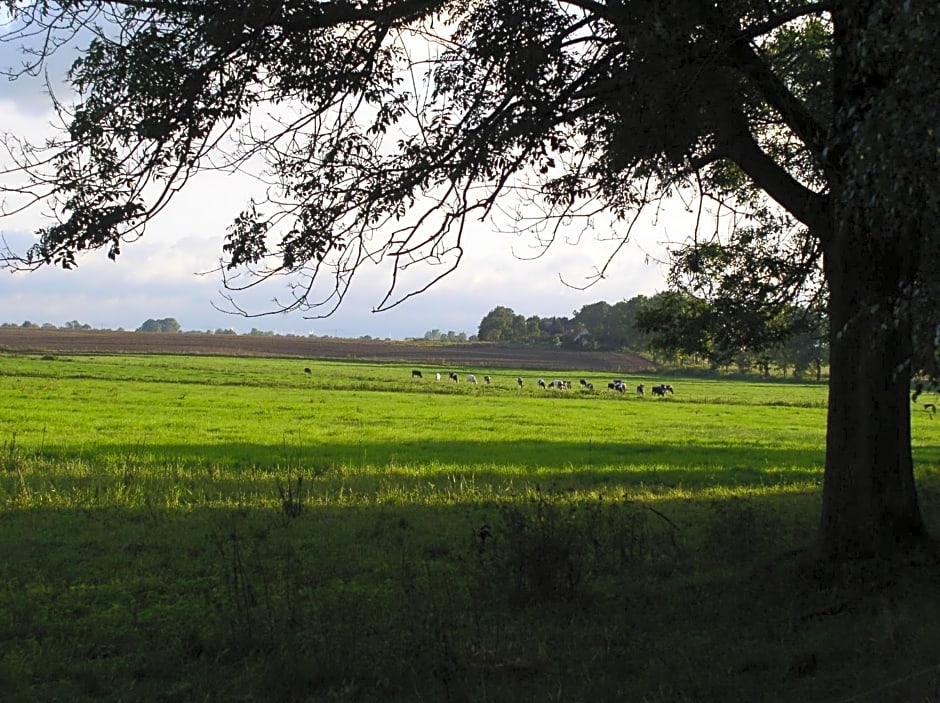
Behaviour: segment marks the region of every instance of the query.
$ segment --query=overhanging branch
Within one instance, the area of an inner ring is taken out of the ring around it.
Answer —
[[[828,228],[827,195],[816,192],[802,184],[760,148],[750,131],[745,118],[740,112],[729,110],[726,130],[722,136],[720,150],[749,176],[757,186],[804,224],[819,238],[823,238]]]

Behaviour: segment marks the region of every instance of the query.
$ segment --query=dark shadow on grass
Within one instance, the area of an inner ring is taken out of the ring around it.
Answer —
[[[288,700],[546,700],[562,687],[571,701],[605,700],[613,689],[660,696],[655,700],[783,700],[833,700],[810,685],[817,661],[831,689],[864,690],[911,669],[911,651],[923,668],[940,637],[899,650],[897,641],[919,643],[927,632],[917,619],[936,583],[932,570],[922,589],[905,591],[900,611],[884,606],[881,585],[874,595],[804,583],[778,556],[807,543],[815,521],[818,491],[810,487],[746,499],[673,497],[644,504],[609,498],[610,511],[572,513],[566,495],[549,488],[521,499],[507,494],[496,504],[363,503],[310,505],[292,517],[275,504],[259,508],[247,490],[245,503],[161,509],[159,499],[135,509],[110,505],[12,510],[0,514],[5,558],[0,573],[9,587],[0,595],[0,638],[29,674],[17,678],[22,700],[41,700],[51,684],[72,692],[71,700],[115,699],[132,687],[140,700],[168,699],[162,692],[187,687],[178,699],[245,698]],[[673,464],[639,472],[565,464],[560,458],[537,476],[588,481],[701,482],[702,471]],[[266,496],[276,495],[272,474],[218,470],[212,480],[247,485],[256,480]],[[469,466],[464,473],[499,481],[529,475],[534,463],[510,474]],[[755,486],[764,478],[755,469],[729,468],[715,475]],[[159,493],[158,470],[125,477],[130,490],[139,482]],[[375,486],[374,475],[406,477],[392,466],[362,470]],[[186,459],[179,447],[148,447],[152,455]],[[225,452],[276,451],[272,448],[227,446]],[[819,474],[811,465],[791,470],[791,477]],[[910,689],[905,699],[924,699],[921,689]],[[546,585],[537,576],[560,574]],[[51,654],[57,666],[40,669]]]

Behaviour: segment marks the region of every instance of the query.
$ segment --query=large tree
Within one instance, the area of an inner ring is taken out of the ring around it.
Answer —
[[[283,307],[334,306],[364,260],[391,259],[394,276],[382,308],[423,289],[459,264],[467,219],[517,211],[521,227],[548,243],[562,223],[607,212],[622,219],[625,239],[639,209],[694,191],[742,225],[728,236],[702,221],[690,235],[692,247],[724,237],[753,243],[755,265],[772,266],[792,296],[808,295],[821,270],[831,330],[831,372],[824,495],[818,542],[820,556],[840,558],[897,549],[925,534],[914,485],[908,393],[913,373],[931,365],[914,354],[914,339],[932,328],[913,312],[936,293],[938,175],[940,8],[935,0],[475,0],[321,0],[128,0],[124,2],[6,0],[6,38],[43,39],[23,70],[39,71],[47,52],[70,38],[92,37],[71,68],[75,105],[58,104],[65,129],[57,140],[29,146],[8,135],[5,143],[23,173],[9,188],[54,214],[35,245],[13,264],[75,266],[79,252],[100,248],[115,258],[195,171],[206,168],[251,168],[263,161],[267,186],[227,231],[222,272],[232,289],[288,275],[292,294]],[[397,283],[421,261],[432,264],[428,278],[399,293]],[[317,282],[325,276],[334,282],[323,298]]]

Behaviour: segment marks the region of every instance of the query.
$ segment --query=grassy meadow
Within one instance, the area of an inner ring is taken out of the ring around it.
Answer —
[[[411,378],[412,366],[280,359],[147,355],[1,355],[0,364],[0,701],[771,701],[940,700],[940,567],[930,555],[895,569],[863,564],[820,570],[804,558],[818,518],[825,434],[826,385],[623,376],[629,388],[665,380],[677,393],[662,399],[610,392],[607,377],[580,372],[461,368],[459,385],[446,380],[447,368],[423,367],[424,379]],[[914,409],[914,452],[924,513],[936,533],[940,514],[940,420]],[[572,391],[540,390],[538,377],[573,380]],[[582,376],[596,384],[593,393],[578,388]]]

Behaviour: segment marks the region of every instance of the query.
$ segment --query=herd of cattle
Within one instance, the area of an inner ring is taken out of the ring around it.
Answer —
[[[561,390],[572,389],[573,385],[571,381],[563,380],[553,380],[547,383],[540,377],[537,381],[537,386],[542,389],[548,389]],[[669,384],[659,384],[648,388],[654,396],[664,397],[668,394],[674,394],[673,386]],[[607,384],[608,389],[623,394],[627,392],[627,387],[622,379],[615,379]],[[583,378],[578,381],[581,388],[588,391],[594,391],[594,384]],[[638,396],[645,396],[647,388],[645,384],[636,385],[635,391]],[[448,372],[448,379],[456,384],[461,380],[457,372]],[[419,369],[413,369],[411,375],[413,379],[423,379],[423,372]],[[478,384],[476,374],[466,374],[466,381],[471,384]],[[516,381],[519,388],[523,388],[525,384],[523,377],[518,377]],[[486,374],[483,378],[484,383],[488,385],[492,384],[492,378]],[[443,375],[439,372],[435,372],[435,381],[441,381]]]

